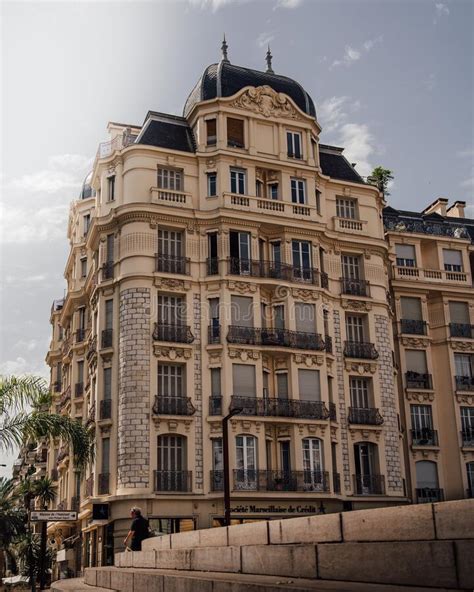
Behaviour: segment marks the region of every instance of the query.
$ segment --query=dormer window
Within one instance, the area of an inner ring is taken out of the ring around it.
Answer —
[[[244,139],[244,120],[227,117],[227,145],[230,147],[241,148],[245,148]]]
[[[217,130],[216,119],[207,119],[206,122],[206,146],[215,146],[217,141]]]
[[[287,131],[287,156],[291,158],[302,159],[302,149],[301,134],[298,132],[293,132]]]

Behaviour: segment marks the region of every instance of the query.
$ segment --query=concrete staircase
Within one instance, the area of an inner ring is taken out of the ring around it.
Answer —
[[[85,583],[92,592],[105,590],[121,592],[270,592],[283,589],[294,592],[313,591],[372,591],[397,592],[408,587],[412,590],[472,590],[474,586],[474,500],[375,509],[290,519],[195,531],[153,538],[145,541],[141,552],[124,552],[116,555],[114,567],[90,568],[85,570]],[[56,583],[52,590],[67,590]]]

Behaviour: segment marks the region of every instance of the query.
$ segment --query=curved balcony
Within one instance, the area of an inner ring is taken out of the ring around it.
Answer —
[[[247,259],[231,257],[227,260],[228,264],[228,275],[239,275],[271,279],[276,279],[289,282],[304,283],[325,288],[328,288],[328,278],[327,274],[316,269],[308,267],[301,267],[274,261],[258,260]]]
[[[341,284],[341,288],[342,294],[353,295],[357,296],[370,297],[370,285],[367,280],[351,278],[345,278],[340,278]]]
[[[285,347],[308,350],[325,351],[328,347],[328,342],[319,334],[315,333],[291,331],[283,329],[260,328],[232,325],[228,327],[227,339],[228,343],[281,347]]]
[[[235,395],[231,397],[230,410],[237,409],[243,409],[239,415],[270,417],[274,417],[297,418],[319,420],[327,420],[329,417],[329,411],[323,401],[311,401],[276,398],[266,398],[246,397]]]
[[[154,492],[192,492],[192,471],[180,470],[182,471],[174,471],[156,470],[154,473]]]
[[[325,471],[312,471],[308,470],[298,471],[280,471],[249,469],[233,469],[233,487],[234,491],[269,491],[273,492],[282,491],[287,491],[318,493],[329,492],[330,486],[329,472]]]
[[[462,376],[457,375],[455,376],[456,390],[459,391],[474,391],[474,376]]]
[[[169,397],[158,395],[155,398],[152,410],[155,415],[167,415],[190,416],[194,414],[196,410],[189,397]]]
[[[178,274],[183,275],[189,275],[190,259],[185,257],[169,255],[165,254],[156,254],[156,265],[155,269],[157,272]]]
[[[349,407],[348,422],[352,424],[365,425],[382,425],[384,422],[384,420],[377,408],[371,408]]]
[[[154,331],[152,336],[154,341],[161,341],[190,344],[194,341],[194,337],[189,326],[177,324],[171,324],[155,323]]]
[[[379,356],[378,352],[375,347],[373,343],[367,342],[346,341],[344,347],[344,356],[354,358],[376,360]]]
[[[410,432],[411,434],[412,446],[427,446],[438,447],[438,431],[431,428],[425,427],[423,428],[411,429]]]
[[[102,420],[111,419],[112,415],[112,400],[110,399],[104,399],[100,401],[99,406],[99,419]]]
[[[410,389],[418,389],[431,390],[433,387],[431,374],[425,373],[420,373],[413,371],[407,371],[405,374],[406,387]]]

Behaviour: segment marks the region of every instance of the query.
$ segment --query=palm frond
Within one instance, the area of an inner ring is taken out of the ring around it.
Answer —
[[[29,407],[33,407],[44,400],[49,395],[46,382],[43,378],[31,375],[17,377],[15,376],[0,376],[0,416],[6,413],[11,414],[19,411],[23,411]]]
[[[0,450],[9,451],[19,447],[25,440],[24,431],[29,415],[29,414],[23,411],[19,411],[18,413],[13,415],[5,414],[0,417]]]

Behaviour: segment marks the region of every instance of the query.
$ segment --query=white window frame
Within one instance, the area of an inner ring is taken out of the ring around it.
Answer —
[[[246,193],[247,180],[246,179],[246,170],[242,169],[234,168],[230,168],[230,192],[237,195],[245,195]]]
[[[297,131],[287,130],[286,134],[287,138],[287,157],[296,159],[300,160],[303,159],[303,147],[302,136],[301,132]]]
[[[293,205],[294,204],[298,204],[303,205],[307,204],[306,179],[300,179],[295,177],[290,179],[291,195]]]

